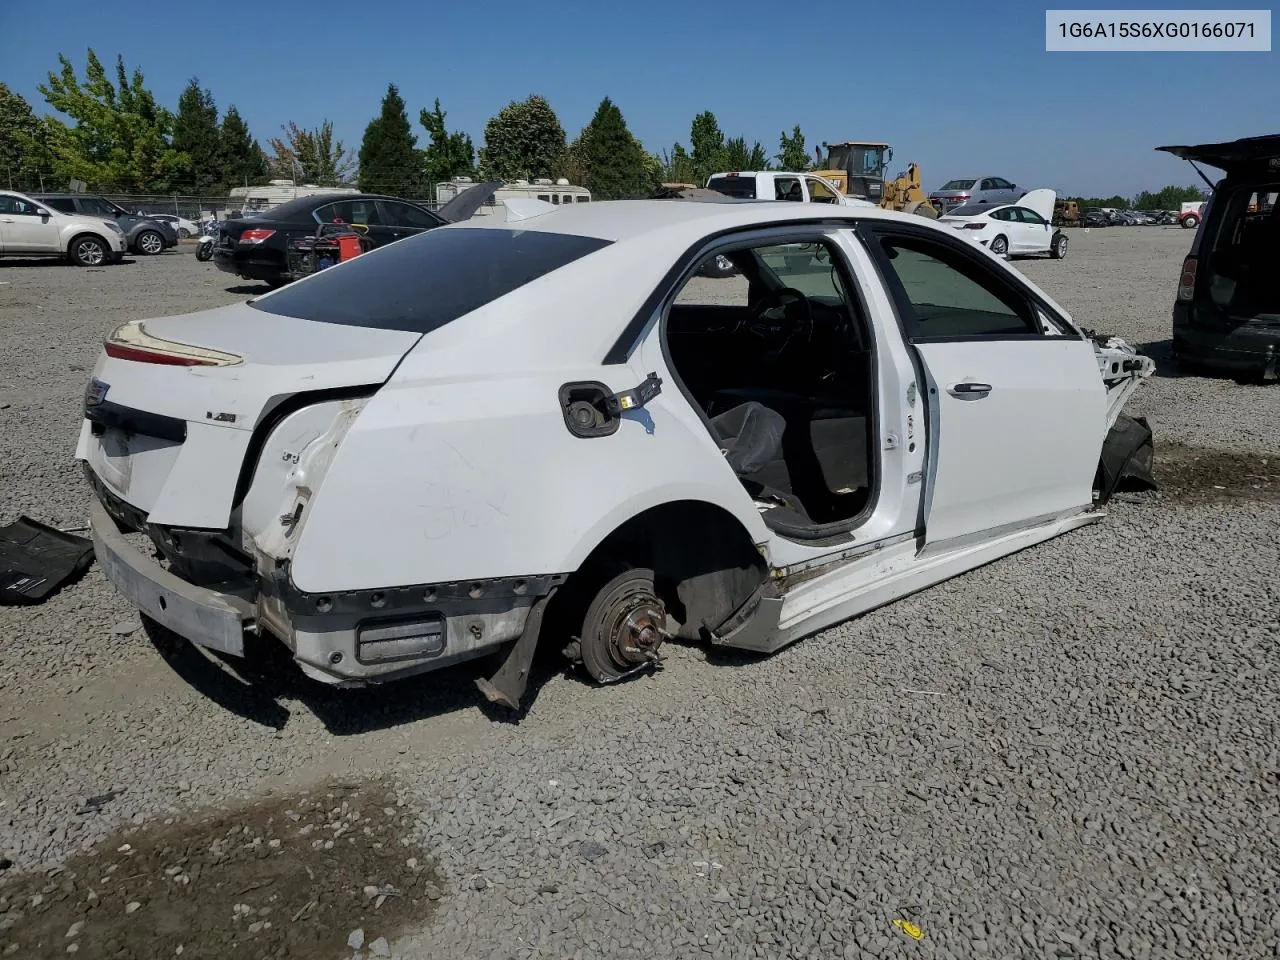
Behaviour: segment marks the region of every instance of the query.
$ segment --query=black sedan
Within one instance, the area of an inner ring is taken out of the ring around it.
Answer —
[[[212,260],[219,269],[244,279],[264,282],[275,288],[289,281],[287,250],[290,240],[314,235],[324,224],[343,224],[363,229],[371,247],[376,248],[439,226],[469,218],[493,193],[501,183],[485,183],[469,189],[436,212],[416,203],[393,197],[356,193],[344,195],[329,194],[299,198],[277,206],[261,214],[222,221]]]

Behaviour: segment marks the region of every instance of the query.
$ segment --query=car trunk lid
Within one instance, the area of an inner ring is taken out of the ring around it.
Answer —
[[[1280,133],[1217,143],[1156,147],[1158,151],[1166,152],[1189,161],[1206,163],[1233,174],[1256,169],[1260,172],[1269,171],[1273,174],[1280,172]]]
[[[254,435],[276,409],[304,394],[321,399],[370,391],[383,384],[420,337],[417,333],[328,324],[265,313],[240,304],[182,317],[169,317],[124,325],[109,337],[85,397],[85,420],[77,452],[111,493],[146,515],[150,523],[208,529],[227,528],[246,458],[261,440]]]

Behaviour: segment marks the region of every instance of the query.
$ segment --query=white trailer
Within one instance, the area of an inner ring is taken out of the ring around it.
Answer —
[[[299,185],[288,179],[272,179],[265,185],[232,188],[229,193],[228,211],[222,211],[223,216],[229,211],[258,212],[269,210],[278,205],[297,198],[323,194],[345,195],[361,193],[356,187],[347,186],[327,187],[310,184]]]
[[[475,216],[487,215],[494,212],[499,204],[508,199],[536,199],[557,205],[591,202],[591,193],[587,188],[570,184],[566,178],[554,179],[516,180],[505,184],[495,192],[491,201],[481,206]],[[436,187],[436,202],[442,206],[476,183],[471,177],[455,177],[449,181],[438,183]]]

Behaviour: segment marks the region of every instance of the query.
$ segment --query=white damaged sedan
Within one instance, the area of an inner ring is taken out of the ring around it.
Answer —
[[[108,337],[87,390],[77,454],[95,494],[90,518],[97,555],[108,578],[145,616],[203,647],[243,657],[247,630],[282,642],[309,677],[338,685],[385,681],[493,653],[495,667],[476,682],[490,700],[518,708],[540,637],[604,683],[653,667],[671,636],[765,652],[917,590],[1098,519],[1124,465],[1150,455],[1150,441],[1120,409],[1154,366],[1122,341],[1084,334],[1063,309],[1022,276],[935,222],[873,208],[766,202],[651,200],[567,206],[512,202],[503,216],[442,227],[371,252],[240,305],[125,324]],[[723,255],[739,272],[727,280],[698,276],[706,262]]]
[[[966,239],[984,246],[997,256],[1047,255],[1054,259],[1065,259],[1068,248],[1068,237],[1052,225],[1056,194],[1052,189],[1038,189],[1029,192],[1015,203],[992,204],[972,203],[953,208],[938,221],[959,230]]]

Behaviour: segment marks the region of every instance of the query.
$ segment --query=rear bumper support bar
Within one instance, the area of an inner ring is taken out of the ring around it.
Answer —
[[[119,531],[114,521],[100,502],[94,497],[90,509],[90,524],[96,557],[106,576],[119,592],[144,614],[183,637],[199,645],[235,656],[244,656],[244,623],[253,617],[253,606],[236,596],[193,585],[170,573],[131,544]]]

